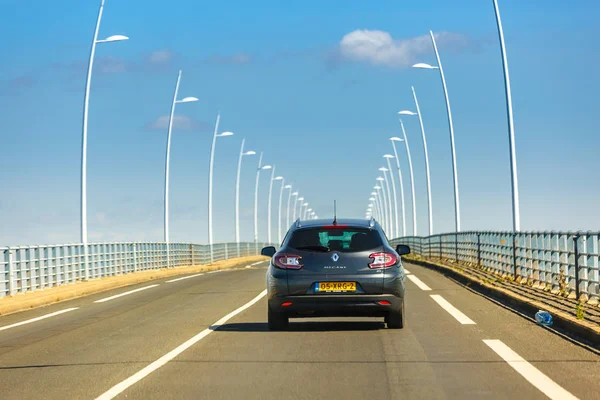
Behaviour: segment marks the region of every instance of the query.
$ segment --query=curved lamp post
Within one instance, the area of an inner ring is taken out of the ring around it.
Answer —
[[[94,59],[96,44],[101,43],[116,42],[130,39],[126,36],[122,35],[113,35],[99,41],[98,37],[103,11],[105,1],[102,0],[100,5],[95,29],[89,57],[84,96],[82,131],[81,174],[81,192],[80,196],[81,206],[80,213],[81,211],[81,229],[80,236],[84,254],[84,279],[88,281],[89,277],[88,248],[87,215],[87,146],[88,126],[89,104],[89,99]]]
[[[400,232],[399,225],[399,217],[397,205],[397,195],[395,183],[395,180],[392,173],[392,168],[390,159],[395,158],[395,156],[386,153],[383,157],[386,159],[388,165],[388,169],[390,172],[390,176],[392,185],[394,200],[395,215],[396,237],[399,237]],[[400,186],[400,190],[402,218],[402,236],[405,236],[405,231],[406,227],[405,222],[405,213],[404,192],[401,171],[399,167],[398,169]]]
[[[378,186],[374,186],[375,191],[371,193],[375,201],[377,214],[378,214],[378,218],[383,228],[385,225],[385,216],[384,211],[382,206],[382,202],[378,188],[380,187]]]
[[[384,186],[385,179],[382,177],[378,177],[375,179],[379,182],[379,186],[381,191],[381,197],[383,200],[383,205],[385,213],[385,229],[386,231],[390,231],[392,229],[390,225],[391,225],[390,220],[391,222],[390,209],[388,199],[386,195],[386,190]]]
[[[416,113],[411,111],[405,110],[398,113],[400,115],[405,115],[418,116],[420,124],[423,142],[424,152],[425,156],[426,176],[427,192],[428,198],[428,202],[429,236],[433,234],[433,226],[432,203],[430,175],[429,161],[425,131],[417,97],[414,87],[411,87],[413,94],[414,99],[417,112]]]
[[[379,200],[380,204],[380,208],[379,208],[381,216],[381,220],[383,228],[387,231],[387,205],[384,194],[381,194],[384,192],[381,185],[377,185],[373,187],[376,190],[377,194],[376,198]]]
[[[513,211],[513,231],[516,232],[520,231],[520,216],[519,193],[516,155],[513,113],[511,88],[507,57],[503,30],[499,8],[497,0],[493,0],[496,18],[503,65],[508,124],[510,158],[511,168],[512,205]]]
[[[282,232],[281,228],[282,222],[282,203],[283,193],[284,189],[289,189],[288,202],[288,208],[289,206],[289,202],[291,199],[291,190],[292,186],[288,184],[289,185],[285,185],[285,181],[286,180],[282,179],[280,190],[279,204],[278,223],[278,235],[279,243],[283,242],[282,241]],[[289,212],[288,215],[289,217]]]
[[[299,209],[297,214],[296,208],[300,205],[300,210],[302,206],[302,202],[304,201],[304,197],[297,197],[296,202],[296,204],[294,204],[294,208],[293,219],[295,222],[297,218],[300,218],[300,214],[299,211],[300,211]]]
[[[290,189],[290,194],[288,197],[287,217],[287,225],[289,229],[289,227],[291,222],[290,220],[291,200],[292,197],[297,198],[297,197],[299,193],[300,192],[296,191],[292,193]],[[295,212],[296,200],[295,198],[293,205],[294,203],[294,211],[293,220],[295,220]]]
[[[311,216],[312,212],[312,208],[307,208],[304,213],[304,219],[308,219]]]
[[[242,160],[244,156],[256,155],[256,152],[251,150],[247,151],[244,150],[245,142],[245,138],[243,138],[239,155],[236,179],[235,196],[235,231],[238,256],[240,255],[240,239],[239,216],[239,212],[240,184],[241,172]]]
[[[258,166],[256,174],[255,190],[254,203],[254,239],[256,252],[258,252],[258,194],[260,171],[263,170],[267,170],[273,168],[269,165],[262,165],[262,160],[263,154],[261,151],[259,158]]]
[[[208,203],[208,228],[211,263],[212,263],[214,258],[213,253],[213,227],[212,198],[213,176],[214,155],[215,151],[216,139],[219,137],[225,137],[234,135],[232,132],[224,132],[218,135],[218,130],[220,119],[220,114],[218,113],[214,131],[209,162],[209,166]]]
[[[301,204],[299,214],[299,218],[304,219],[305,208],[308,208],[309,204],[308,202],[303,202],[305,203]],[[304,207],[304,211],[303,209]]]
[[[390,230],[390,234],[395,237],[398,237],[397,232],[394,231],[394,223],[393,225],[394,214],[392,206],[392,199],[390,189],[390,184],[388,178],[387,172],[390,171],[388,168],[382,167],[378,170],[383,172],[386,189],[387,193],[388,203],[388,210]],[[397,213],[397,206],[396,208],[396,215]],[[396,216],[396,223],[397,221],[397,214]],[[394,203],[397,201],[394,199]]]
[[[169,185],[170,155],[172,131],[173,122],[176,104],[181,103],[195,102],[199,99],[195,97],[186,97],[180,100],[177,99],[182,73],[181,69],[179,71],[174,93],[168,125],[165,164],[165,177],[164,200],[164,241],[166,245],[167,255],[167,268],[170,267],[170,253],[169,220]]]
[[[459,197],[458,176],[457,169],[455,145],[455,139],[451,109],[447,87],[443,68],[437,47],[434,35],[432,31],[429,31],[438,65],[434,66],[424,63],[420,63],[413,65],[414,68],[429,69],[439,69],[446,104],[447,114],[450,136],[451,153],[453,172],[454,193],[455,213],[455,231],[460,233],[461,229],[460,206]]]
[[[378,207],[376,199],[373,193],[376,193],[374,192],[373,191],[372,195],[373,196],[368,199],[370,201],[374,208],[373,208],[376,219],[379,219]]]
[[[411,154],[409,145],[405,130],[403,123],[401,119],[399,119],[400,124],[403,136],[403,139],[396,137],[390,138],[393,148],[398,168],[400,169],[399,159],[397,155],[397,150],[394,142],[400,141],[404,141],[405,145],[409,167],[409,171],[411,184],[411,195],[412,207],[413,229],[413,236],[417,236],[417,228],[416,203],[415,189],[414,174]]]
[[[271,236],[272,228],[272,221],[271,217],[272,213],[272,192],[273,182],[277,180],[281,180],[284,178],[280,176],[275,177],[275,167],[274,165],[271,171],[272,171],[271,177],[269,185],[268,206],[268,215],[267,219],[268,225],[268,240],[269,246],[272,242],[272,234]]]

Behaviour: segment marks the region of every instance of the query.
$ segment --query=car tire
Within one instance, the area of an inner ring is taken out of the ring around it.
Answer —
[[[268,329],[272,331],[283,330],[287,328],[289,322],[289,318],[286,314],[273,311],[269,306],[268,311]]]
[[[405,323],[404,310],[404,303],[402,303],[401,309],[392,311],[386,316],[385,320],[388,329],[400,329],[404,328]]]

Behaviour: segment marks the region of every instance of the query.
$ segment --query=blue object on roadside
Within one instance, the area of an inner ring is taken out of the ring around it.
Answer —
[[[535,315],[535,319],[538,324],[540,325],[547,326],[551,326],[553,322],[553,318],[552,318],[551,314],[546,311],[539,310]]]

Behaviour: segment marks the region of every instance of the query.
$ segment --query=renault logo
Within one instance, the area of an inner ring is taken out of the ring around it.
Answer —
[[[336,253],[334,253],[331,258],[332,258],[333,261],[336,262],[339,260],[339,255]]]

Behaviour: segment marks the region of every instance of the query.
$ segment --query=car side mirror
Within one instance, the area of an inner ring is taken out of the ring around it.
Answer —
[[[397,245],[396,247],[396,251],[400,256],[408,254],[410,254],[411,251],[409,246],[405,245]]]
[[[276,250],[274,246],[270,246],[262,248],[261,253],[262,256],[272,257],[276,252]]]

